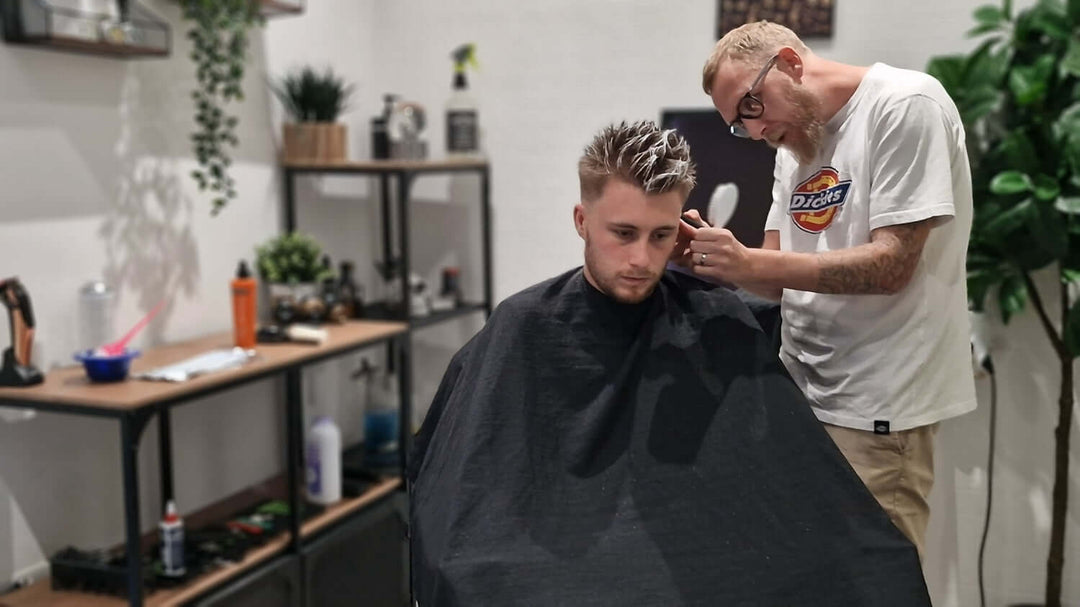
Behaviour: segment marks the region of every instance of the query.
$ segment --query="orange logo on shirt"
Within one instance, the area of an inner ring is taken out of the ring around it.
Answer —
[[[820,233],[829,227],[845,201],[851,184],[850,180],[840,181],[838,171],[831,167],[824,167],[796,187],[791,197],[789,208],[791,217],[796,226],[809,233]]]

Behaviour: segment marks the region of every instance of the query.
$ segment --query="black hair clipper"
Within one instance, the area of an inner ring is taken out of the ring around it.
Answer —
[[[8,279],[0,281],[0,299],[8,310],[11,341],[12,345],[3,351],[2,367],[0,367],[0,386],[27,386],[43,383],[43,374],[31,364],[31,352],[33,341],[35,324],[29,296],[16,276]]]

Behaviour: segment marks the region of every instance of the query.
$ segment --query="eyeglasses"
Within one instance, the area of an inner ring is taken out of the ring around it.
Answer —
[[[743,122],[746,119],[757,119],[763,114],[764,110],[763,102],[752,94],[772,67],[776,64],[779,55],[774,55],[760,71],[747,92],[740,100],[737,106],[737,114],[736,119],[732,121],[729,128],[732,135],[742,138],[751,138]]]

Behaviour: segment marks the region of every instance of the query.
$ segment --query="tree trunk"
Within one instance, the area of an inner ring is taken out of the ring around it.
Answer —
[[[1046,607],[1061,607],[1062,576],[1064,563],[1065,531],[1067,519],[1070,443],[1070,434],[1073,412],[1073,368],[1071,355],[1060,356],[1061,376],[1058,425],[1055,431],[1055,469],[1052,502],[1052,517],[1045,597]]]

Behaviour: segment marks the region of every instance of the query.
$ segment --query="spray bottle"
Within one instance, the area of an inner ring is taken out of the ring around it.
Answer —
[[[174,501],[168,500],[166,508],[166,513],[163,519],[159,524],[161,539],[162,572],[165,576],[174,577],[182,577],[185,573],[184,540],[184,525],[179,516]]]
[[[451,54],[454,65],[453,92],[446,105],[446,120],[447,130],[446,142],[448,157],[477,157],[480,153],[478,107],[474,98],[469,94],[466,73],[466,66],[476,67],[475,44],[467,43],[456,48]]]

